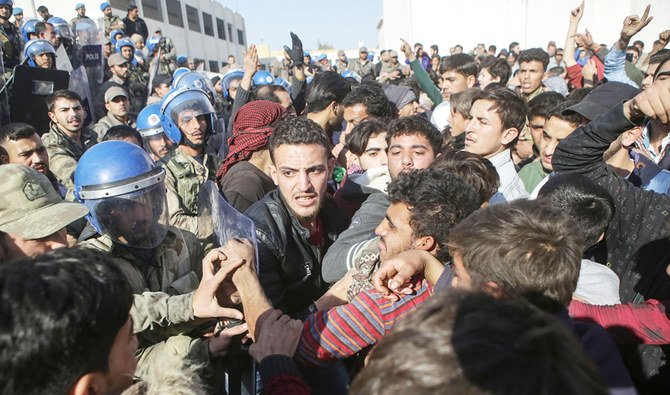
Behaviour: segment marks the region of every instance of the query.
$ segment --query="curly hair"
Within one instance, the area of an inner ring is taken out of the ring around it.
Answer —
[[[342,102],[345,108],[360,104],[364,105],[368,114],[375,117],[391,118],[393,115],[391,111],[391,107],[388,99],[381,88],[370,84],[362,84],[350,91]]]
[[[438,246],[436,257],[443,262],[447,262],[449,258],[447,244],[451,228],[479,208],[479,198],[475,190],[462,179],[452,173],[433,168],[429,168],[401,174],[388,185],[388,196],[391,203],[402,203],[408,206],[411,214],[410,224],[412,228],[414,237],[433,236]]]
[[[459,176],[478,193],[480,206],[489,201],[494,194],[498,191],[500,183],[498,174],[492,163],[487,159],[477,154],[449,148],[445,149],[443,147],[442,154],[431,167],[443,172],[450,172]]]
[[[302,117],[289,117],[279,122],[269,139],[268,146],[271,157],[274,163],[274,152],[280,145],[319,145],[323,147],[328,156],[332,148],[330,141],[320,125],[309,119]]]

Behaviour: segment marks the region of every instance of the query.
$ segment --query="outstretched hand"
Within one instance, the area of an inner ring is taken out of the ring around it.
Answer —
[[[416,55],[413,51],[411,46],[406,40],[402,39],[401,40],[401,45],[400,49],[404,54],[405,56],[410,62],[416,59]]]
[[[304,64],[304,54],[303,45],[299,37],[294,33],[292,32],[290,33],[292,41],[292,47],[284,46],[284,50],[285,50],[292,63],[292,67],[298,67]]]
[[[670,79],[663,80],[659,79],[631,100],[624,104],[624,113],[629,120],[634,121],[640,121],[642,118],[647,117],[656,120],[665,125],[670,124]]]
[[[251,75],[255,74],[258,62],[258,57],[257,50],[255,45],[251,45],[245,54],[244,63],[244,70],[245,74]]]
[[[202,269],[203,273],[201,281],[193,297],[193,312],[195,317],[200,318],[213,318],[226,317],[238,319],[242,319],[243,315],[240,311],[233,308],[223,307],[234,305],[230,298],[235,291],[234,287],[230,279],[234,271],[245,263],[242,259],[232,260],[227,257],[221,248],[217,248],[208,253],[202,262]],[[220,296],[223,294],[227,295],[227,301]]]
[[[621,32],[621,39],[628,41],[636,34],[642,30],[646,26],[650,23],[654,16],[649,17],[650,5],[647,5],[643,14],[641,18],[636,15],[627,16],[623,22],[623,26]]]

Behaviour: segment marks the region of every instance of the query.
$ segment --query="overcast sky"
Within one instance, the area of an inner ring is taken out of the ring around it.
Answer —
[[[336,48],[348,49],[357,47],[361,41],[368,46],[375,47],[379,41],[376,27],[382,14],[382,0],[343,0],[329,1],[315,0],[309,1],[283,0],[219,0],[226,6],[242,15],[245,20],[247,35],[247,42],[251,44],[266,43],[274,50],[280,49],[285,44],[290,45],[290,31],[297,33],[300,37],[306,50],[317,49],[317,40],[331,44]]]

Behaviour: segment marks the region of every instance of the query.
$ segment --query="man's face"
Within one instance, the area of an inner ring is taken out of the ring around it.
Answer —
[[[12,11],[12,7],[8,5],[0,5],[0,18],[6,20],[8,20],[11,16]]]
[[[444,100],[449,100],[450,96],[454,93],[458,93],[474,85],[474,78],[469,78],[458,72],[454,70],[448,70],[441,75],[440,82],[440,86]]]
[[[130,61],[132,58],[134,54],[134,50],[133,48],[128,46],[125,46],[121,48],[121,54],[125,59]]]
[[[76,10],[78,15],[78,16],[83,17],[85,16],[86,12],[86,11],[85,7],[82,7]]]
[[[636,64],[639,58],[638,52],[634,50],[628,50],[627,49],[626,54],[631,56],[632,58],[632,63],[635,64]]]
[[[478,75],[478,80],[480,88],[483,89],[491,83],[496,82],[500,82],[500,77],[493,77],[490,73],[488,69],[489,68],[482,68]]]
[[[214,86],[215,92],[218,94],[222,94],[222,85],[221,80],[218,80]]]
[[[235,64],[236,60],[234,56],[229,56],[228,59],[228,63],[231,64]]]
[[[403,117],[415,115],[418,113],[419,107],[418,102],[415,100],[407,104],[398,110],[398,113],[399,117]]]
[[[145,47],[145,43],[142,41],[138,41],[140,42],[135,43],[135,48],[139,50],[141,50]]]
[[[241,80],[237,79],[233,80],[229,83],[229,87],[228,92],[230,98],[235,99],[237,91],[240,85]]]
[[[364,104],[358,103],[351,106],[344,108],[344,115],[343,113],[344,120],[347,124],[346,126],[345,133],[350,133],[352,129],[366,119],[369,118],[369,114],[367,112],[367,108]]]
[[[386,52],[382,54],[381,55],[381,61],[384,62],[388,62],[390,58],[389,54],[390,53]]]
[[[162,98],[163,97],[170,91],[170,87],[169,85],[165,83],[162,83],[158,85],[155,90],[157,95]]]
[[[73,133],[78,133],[83,126],[83,122],[85,118],[85,112],[82,105],[79,101],[60,98],[54,104],[53,111],[48,113],[49,116],[52,122],[56,123],[61,130]]]
[[[366,52],[360,52],[359,55],[360,60],[363,61],[367,60],[368,53]]]
[[[206,139],[207,126],[207,120],[205,115],[195,115],[193,112],[185,111],[178,115],[178,124],[186,139],[196,146],[203,145]]]
[[[23,14],[16,14],[18,15],[14,15],[15,19],[17,22],[21,22],[24,16]]]
[[[386,141],[387,132],[382,132],[369,138],[366,148],[362,155],[358,157],[360,166],[362,170],[367,171],[368,169],[388,165],[387,154],[387,149],[388,145]]]
[[[642,83],[642,90],[646,89],[654,82],[653,78],[657,71],[659,67],[660,63],[649,64],[647,69],[645,77]],[[669,78],[665,73],[670,72],[670,62],[665,62],[659,73],[662,73],[664,75],[659,75],[659,80]]]
[[[281,195],[289,209],[302,224],[308,224],[315,219],[326,196],[326,189],[334,164],[333,160],[329,160],[329,152],[322,146],[315,144],[288,145],[284,144],[276,148],[273,153],[273,164],[271,168],[271,175],[274,182],[278,187]]]
[[[110,56],[111,52],[111,43],[106,43],[108,44],[103,45],[103,54],[106,58]]]
[[[473,103],[470,113],[470,121],[467,127],[467,132],[465,140],[465,151],[475,153],[483,156],[488,159],[505,150],[505,146],[513,141],[519,133],[514,129],[503,130],[502,123],[499,115],[490,107],[494,106],[494,102],[487,100],[478,100]]]
[[[519,65],[519,75],[521,91],[525,94],[529,94],[535,91],[541,86],[544,73],[543,64],[539,61],[532,61],[528,62],[524,62]]]
[[[68,248],[67,235],[65,227],[56,232],[43,238],[31,240],[22,238],[22,237],[5,233],[3,242],[2,243],[5,250],[5,256],[8,260],[27,257],[34,257],[55,249],[64,248]]]
[[[542,165],[547,171],[553,171],[552,163],[551,162],[555,149],[559,142],[566,138],[568,136],[576,129],[577,125],[574,125],[557,117],[550,117],[545,123],[544,129],[540,145],[540,150]]]
[[[132,18],[130,19],[134,19],[138,17],[139,12],[138,8],[134,8],[136,9],[129,10],[128,13],[128,15]]]
[[[40,38],[48,40],[52,45],[55,48],[59,47],[60,41],[57,36],[56,36],[54,27],[50,24],[46,24],[45,27],[45,31],[41,32],[38,36]]]
[[[48,69],[52,68],[53,62],[52,56],[50,53],[46,52],[35,56],[34,62],[38,68],[44,68]]]
[[[153,196],[145,195],[146,199],[142,201],[138,201],[124,198],[119,198],[115,199],[113,207],[110,209],[106,223],[107,229],[112,239],[117,240],[123,244],[130,245],[144,245],[147,241],[152,239],[156,224],[158,220],[155,208],[161,206],[154,201]]]
[[[549,45],[547,48],[547,52],[550,57],[555,55],[556,51],[556,46],[552,45]]]
[[[386,212],[385,218],[375,230],[375,234],[380,237],[379,248],[380,254],[380,258],[382,262],[400,253],[411,249],[414,240],[412,227],[410,226],[411,218],[411,213],[409,207],[403,203],[394,203],[389,206]]]
[[[415,46],[415,53],[417,57],[420,57],[423,53],[423,47],[421,46]]]
[[[563,51],[557,51],[555,54],[555,58],[556,62],[560,64],[563,60]]]
[[[529,119],[528,126],[529,127],[534,145],[539,149],[541,142],[544,129],[545,122],[545,118],[542,116],[534,116]]]
[[[448,120],[450,127],[452,136],[456,136],[461,134],[466,131],[467,126],[469,122],[469,118],[462,115],[456,109],[452,107],[450,113]]]
[[[401,172],[406,173],[415,169],[424,169],[430,166],[434,161],[437,155],[433,150],[427,138],[419,134],[414,134],[410,135],[404,135],[394,136],[391,140],[388,149],[388,163],[390,176],[394,180]]]
[[[114,75],[115,75],[120,78],[125,80],[126,79],[130,76],[129,65],[126,61],[124,64],[111,66],[110,69]]]
[[[111,7],[108,7],[103,10],[103,12],[105,17],[111,17],[113,12]]]
[[[121,392],[133,384],[133,377],[136,366],[136,360],[135,356],[138,346],[138,340],[133,330],[133,320],[129,317],[127,321],[118,331],[111,348],[108,360],[108,369],[105,373],[106,378],[105,381],[109,386],[106,392],[112,394]]]
[[[173,145],[172,141],[168,139],[164,132],[145,139],[146,143],[145,145],[149,148],[148,150],[151,155],[155,157],[155,160],[162,158],[168,154]]]
[[[117,117],[125,117],[128,115],[129,103],[127,98],[123,96],[117,96],[105,104],[106,109],[113,115]]]
[[[48,12],[42,11],[37,11],[41,18],[43,19],[49,15]]]
[[[38,135],[34,134],[32,137],[15,140],[8,139],[2,146],[7,151],[9,158],[9,163],[24,165],[46,175],[49,170],[49,159],[47,151]]]

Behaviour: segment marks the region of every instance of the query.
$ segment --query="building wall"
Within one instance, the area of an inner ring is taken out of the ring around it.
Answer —
[[[570,11],[579,4],[579,0],[482,0],[460,1],[400,0],[383,0],[383,16],[378,28],[380,48],[392,48],[398,50],[401,37],[412,43],[421,42],[427,52],[430,45],[438,44],[442,55],[448,54],[449,48],[459,43],[467,52],[480,43],[497,45],[498,49],[506,48],[512,40],[519,42],[523,48],[538,47],[546,48],[548,42],[553,39],[559,48],[564,46],[569,20]],[[596,42],[611,45],[618,39],[623,20],[628,15],[635,14],[642,15],[645,6],[651,3],[651,13],[654,17],[650,24],[632,40],[640,39],[645,42],[645,51],[649,50],[661,31],[670,28],[670,0],[587,0],[585,13],[580,23],[579,33],[588,28]]]
[[[191,57],[205,59],[205,70],[216,71],[210,65],[210,61],[215,62],[220,67],[222,62],[226,61],[228,55],[235,55],[238,63],[242,63],[246,40],[246,31],[244,19],[240,14],[236,13],[215,0],[137,0],[132,3],[136,3],[140,11],[140,17],[144,19],[148,26],[150,36],[157,27],[162,29],[163,35],[169,37],[174,41],[178,54],[183,54]],[[60,17],[68,21],[76,16],[74,5],[82,1],[85,5],[87,10],[86,15],[92,18],[102,28],[101,22],[103,15],[99,7],[102,1],[58,0],[16,0],[15,5],[24,9],[24,19],[39,18],[35,9],[41,5],[46,6],[52,15]],[[179,3],[183,28],[169,22],[167,4],[174,5]],[[112,6],[114,13],[124,19],[129,0],[108,0]],[[197,11],[197,20],[200,31],[193,31],[189,26],[187,6],[191,7]],[[213,35],[205,34],[204,12],[212,16]],[[149,18],[146,13],[151,13],[151,4],[159,4],[161,20],[154,18]],[[217,27],[217,18],[225,23],[225,39],[220,39]],[[237,30],[241,31],[241,43]],[[233,35],[229,36],[229,28]],[[144,6],[148,8],[145,12]]]

